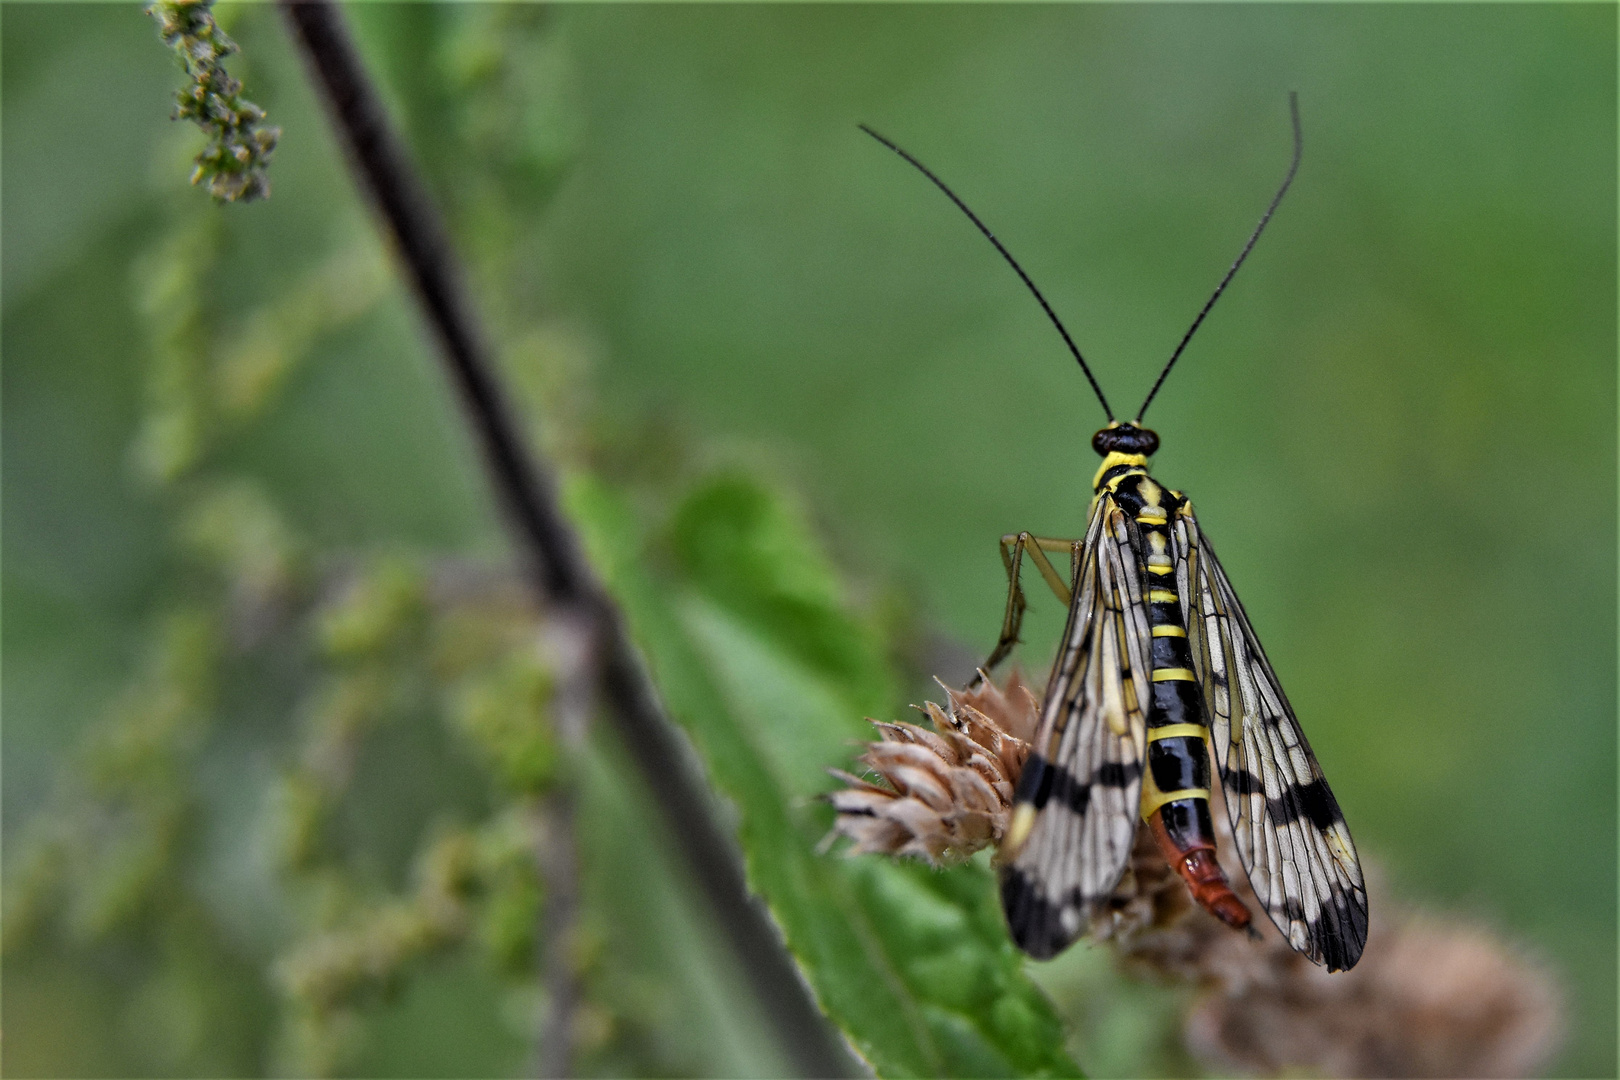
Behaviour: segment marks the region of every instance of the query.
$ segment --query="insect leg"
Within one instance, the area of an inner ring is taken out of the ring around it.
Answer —
[[[1072,588],[1059,575],[1046,556],[1047,551],[1069,553],[1071,558],[1071,579],[1078,570],[1079,554],[1084,541],[1038,537],[1026,532],[1002,536],[1000,543],[1001,556],[1008,576],[1008,593],[1002,629],[996,647],[981,669],[984,673],[992,670],[1008,656],[1017,643],[1023,615],[1027,605],[1019,579],[1023,557],[1026,551],[1055,596],[1067,607],[1072,603]]]

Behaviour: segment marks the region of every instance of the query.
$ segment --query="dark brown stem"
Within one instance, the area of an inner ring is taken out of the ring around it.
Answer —
[[[537,956],[544,996],[531,1074],[543,1080],[572,1076],[577,1009],[581,999],[575,944],[579,904],[579,870],[574,828],[574,792],[565,785],[550,793],[536,813],[536,861],[546,885]]]
[[[328,0],[281,0],[281,9],[323,95],[354,172],[388,232],[480,446],[524,565],[550,617],[585,627],[596,662],[597,694],[662,814],[667,829],[728,938],[765,1014],[772,1020],[790,1061],[806,1076],[856,1076],[856,1067],[816,1006],[764,908],[749,895],[736,848],[715,821],[705,783],[687,763],[689,755],[663,708],[611,600],[584,557],[578,538],[558,507],[551,473],[526,447],[498,385],[486,342],[468,302],[446,228],[404,144],[396,134],[355,47],[342,13]]]
[[[532,1075],[541,1078],[572,1077],[578,1008],[583,997],[575,952],[580,901],[580,870],[575,828],[576,790],[569,772],[544,799],[537,813],[536,860],[545,888],[537,957],[545,992]],[[556,681],[552,704],[553,722],[568,762],[578,763],[584,752],[587,726],[596,709],[599,662],[590,626],[561,615],[544,623],[543,646]]]

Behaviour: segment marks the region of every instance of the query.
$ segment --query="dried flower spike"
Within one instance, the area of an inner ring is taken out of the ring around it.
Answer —
[[[212,13],[213,0],[156,0],[146,9],[158,22],[161,41],[175,50],[191,82],[176,93],[175,119],[192,119],[209,137],[209,142],[195,160],[191,184],[207,183],[208,190],[218,201],[248,201],[269,196],[267,167],[280,135],[280,128],[263,125],[264,111],[241,96],[242,84],[225,73],[223,58],[240,50],[219,28]]]
[[[828,796],[838,813],[832,836],[845,836],[853,842],[849,852],[916,856],[936,865],[962,859],[1001,840],[1035,721],[1037,703],[1015,673],[1003,690],[986,679],[971,691],[947,690],[946,708],[930,702],[923,707],[933,730],[914,724],[871,721],[881,736],[858,759],[883,782],[872,782],[838,770],[829,770],[849,786]]]

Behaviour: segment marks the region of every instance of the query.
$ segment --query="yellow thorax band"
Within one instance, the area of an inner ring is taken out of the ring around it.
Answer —
[[[1093,480],[1093,487],[1095,491],[1101,483],[1104,475],[1107,471],[1117,466],[1126,465],[1137,467],[1145,471],[1147,466],[1147,459],[1145,455],[1137,454],[1129,454],[1113,451],[1105,456]]]

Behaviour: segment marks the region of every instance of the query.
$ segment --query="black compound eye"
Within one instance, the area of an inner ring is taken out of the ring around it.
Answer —
[[[1159,440],[1155,432],[1128,423],[1101,429],[1093,437],[1092,444],[1095,451],[1104,456],[1113,452],[1137,455],[1150,456],[1158,450]]]

